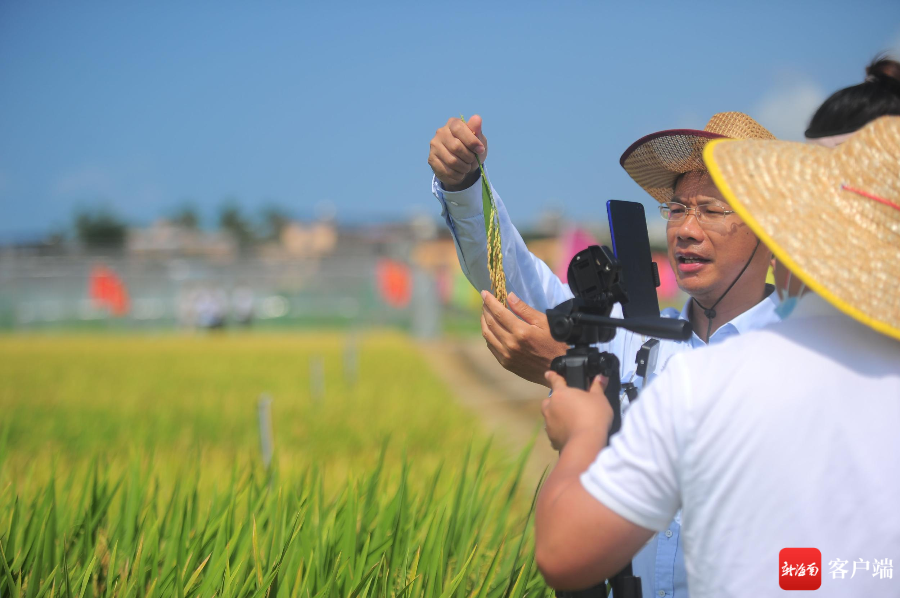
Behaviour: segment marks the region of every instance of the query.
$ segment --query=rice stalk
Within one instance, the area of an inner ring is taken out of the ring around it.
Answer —
[[[487,263],[491,285],[491,292],[503,305],[507,305],[506,277],[503,267],[503,258],[500,232],[499,217],[491,186],[480,158],[476,157],[481,172],[482,198],[487,244]],[[460,115],[461,120],[465,121],[464,117]]]

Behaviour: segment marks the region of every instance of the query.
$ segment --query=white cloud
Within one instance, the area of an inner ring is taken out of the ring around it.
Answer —
[[[777,86],[764,94],[756,104],[752,114],[758,121],[780,139],[796,141],[804,141],[804,132],[812,115],[826,98],[826,92],[820,85],[808,79],[795,77],[790,78],[783,77]]]
[[[780,139],[796,141],[804,141],[803,133],[814,112],[828,96],[825,89],[810,78],[797,73],[784,71],[780,73],[774,86],[757,101],[751,115]],[[891,58],[900,59],[900,30],[897,30],[893,38],[884,49]]]

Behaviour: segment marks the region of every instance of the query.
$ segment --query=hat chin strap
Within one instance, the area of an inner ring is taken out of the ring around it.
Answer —
[[[759,238],[756,245],[749,258],[740,272],[734,280],[718,299],[717,299],[709,309],[705,307],[692,297],[692,301],[700,308],[708,319],[708,325],[706,339],[706,343],[709,344],[713,319],[717,316],[715,308],[735,285],[749,266],[760,244]]]

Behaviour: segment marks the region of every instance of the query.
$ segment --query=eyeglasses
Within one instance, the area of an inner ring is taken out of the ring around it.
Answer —
[[[693,212],[698,221],[702,224],[709,224],[722,222],[728,214],[736,213],[732,210],[728,210],[726,205],[717,203],[702,204],[694,208],[689,208],[685,205],[677,202],[668,202],[659,206],[659,210],[662,218],[670,222],[679,222],[684,220],[689,212]]]

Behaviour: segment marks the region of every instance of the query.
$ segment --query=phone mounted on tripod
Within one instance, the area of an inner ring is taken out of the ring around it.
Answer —
[[[671,318],[643,317],[620,319],[609,317],[615,303],[627,304],[628,296],[621,265],[608,247],[593,245],[575,255],[568,266],[568,283],[574,298],[546,311],[552,337],[571,346],[564,355],[556,357],[551,364],[551,369],[564,377],[568,386],[587,390],[596,375],[604,375],[608,380],[605,394],[613,409],[614,417],[609,433],[609,438],[621,428],[621,412],[620,397],[621,387],[619,358],[611,353],[601,351],[594,345],[609,342],[615,337],[617,327],[660,339],[685,340],[691,338],[692,330],[689,322]],[[641,598],[641,580],[632,574],[632,568],[630,564],[609,580],[615,598]],[[605,598],[607,594],[605,583],[586,590],[556,593],[561,598]]]

